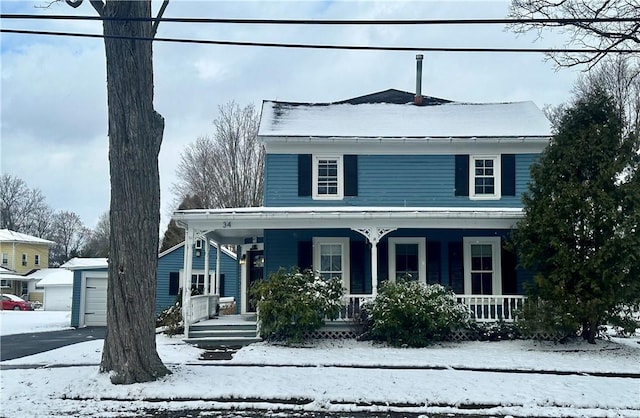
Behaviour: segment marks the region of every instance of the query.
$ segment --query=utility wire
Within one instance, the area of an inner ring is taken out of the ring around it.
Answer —
[[[339,45],[323,44],[260,42],[209,40],[155,37],[137,37],[80,33],[27,30],[9,29],[0,29],[0,33],[26,34],[56,36],[81,37],[88,38],[151,41],[174,43],[216,45],[262,47],[309,49],[344,50],[376,51],[451,52],[490,52],[513,53],[543,53],[547,54],[556,53],[619,53],[623,54],[632,53],[640,53],[640,49],[611,50],[595,48],[591,49],[545,48],[488,48],[480,47],[476,48],[466,47],[419,47],[385,46]]]
[[[176,18],[164,17],[160,18],[144,17],[111,17],[89,16],[54,15],[12,14],[0,14],[0,19],[52,20],[71,20],[94,21],[106,20],[121,21],[143,21],[185,23],[239,24],[262,24],[285,25],[452,25],[501,24],[507,25],[512,24],[552,24],[563,25],[581,23],[613,23],[640,22],[639,18],[604,17],[600,18],[543,18],[521,19],[448,19],[406,20],[344,20],[322,19],[251,19],[229,18]]]

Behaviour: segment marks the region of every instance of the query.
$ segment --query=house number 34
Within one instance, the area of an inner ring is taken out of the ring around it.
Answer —
[[[230,228],[231,226],[231,222],[229,221],[224,221],[223,224],[223,228]]]

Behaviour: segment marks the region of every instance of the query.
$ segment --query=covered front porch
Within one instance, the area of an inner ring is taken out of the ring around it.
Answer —
[[[174,219],[186,230],[185,277],[191,277],[191,254],[198,239],[209,239],[220,245],[234,245],[238,250],[241,290],[239,313],[247,315],[255,312],[246,295],[253,281],[264,279],[271,272],[290,267],[312,268],[321,275],[342,277],[346,293],[339,321],[350,321],[357,317],[364,302],[376,297],[380,281],[408,277],[426,283],[440,283],[456,291],[459,302],[469,306],[477,321],[513,321],[524,300],[515,279],[502,279],[500,273],[501,238],[496,231],[509,231],[522,216],[520,208],[415,208],[337,207],[289,208],[253,208],[188,210],[174,212]],[[215,279],[202,296],[191,296],[189,286],[183,281],[184,314],[186,326],[215,315],[217,288]],[[326,268],[331,262],[335,268]]]

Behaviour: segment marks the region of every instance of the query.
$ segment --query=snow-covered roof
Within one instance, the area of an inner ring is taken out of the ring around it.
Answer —
[[[37,284],[39,286],[71,286],[73,283],[73,272],[64,268],[51,268],[38,270],[24,277],[39,280]]]
[[[49,245],[56,244],[52,241],[51,241],[33,236],[13,231],[6,229],[0,229],[0,242],[20,242],[42,244],[47,244]]]
[[[104,268],[108,268],[108,258],[83,258],[77,257],[68,261],[59,267],[70,270],[93,269]]]
[[[273,137],[352,138],[507,138],[547,137],[551,136],[551,127],[549,121],[541,110],[531,101],[504,103],[463,103],[453,102],[434,105],[418,106],[413,104],[375,103],[352,104],[348,103],[324,104],[305,104],[268,101],[263,102],[259,134],[267,142]]]

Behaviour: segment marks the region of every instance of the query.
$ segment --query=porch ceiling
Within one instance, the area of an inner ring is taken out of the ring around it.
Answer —
[[[237,243],[245,237],[263,236],[265,229],[293,229],[366,228],[378,227],[385,228],[462,228],[473,229],[496,228],[513,228],[515,224],[523,215],[522,208],[478,208],[386,207],[255,207],[247,208],[207,209],[183,210],[174,212],[173,217],[181,227],[208,233],[215,240],[222,243]]]

